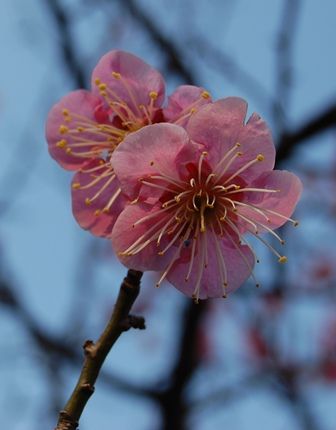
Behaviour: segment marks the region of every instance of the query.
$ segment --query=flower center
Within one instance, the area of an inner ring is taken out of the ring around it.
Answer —
[[[164,255],[173,247],[174,251],[170,262],[162,274],[157,286],[165,279],[175,263],[180,257],[183,248],[189,248],[189,265],[186,271],[185,282],[189,281],[192,271],[196,269],[196,278],[194,296],[197,301],[204,271],[208,265],[208,244],[211,242],[215,256],[224,298],[228,285],[227,269],[221,246],[221,240],[224,236],[241,257],[248,268],[257,286],[259,285],[255,278],[251,265],[241,250],[242,243],[248,246],[258,262],[253,249],[242,235],[242,231],[249,232],[269,248],[277,257],[280,263],[286,262],[287,258],[283,256],[265,240],[259,236],[259,229],[269,232],[283,245],[284,241],[267,225],[270,221],[270,215],[276,215],[289,221],[295,226],[298,222],[270,209],[263,208],[249,202],[248,196],[261,193],[276,193],[280,190],[273,189],[248,187],[240,175],[254,164],[265,160],[261,154],[234,170],[234,162],[243,154],[236,149],[241,145],[235,144],[212,169],[205,160],[208,155],[206,151],[200,155],[198,166],[192,165],[186,167],[189,173],[185,179],[173,178],[158,169],[158,173],[140,180],[143,185],[162,190],[161,203],[161,208],[154,211],[135,222],[133,228],[143,223],[148,223],[148,228],[142,235],[119,255],[132,256],[140,252],[151,243],[156,242],[158,255]],[[155,165],[151,160],[150,165]]]

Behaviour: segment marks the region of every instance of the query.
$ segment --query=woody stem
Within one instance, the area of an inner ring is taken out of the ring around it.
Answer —
[[[90,340],[86,341],[83,346],[84,352],[84,360],[81,372],[77,383],[70,397],[63,410],[60,412],[56,430],[76,430],[78,427],[78,423],[86,404],[94,391],[94,386],[104,361],[112,347],[122,333],[130,328],[145,329],[145,323],[143,318],[134,316],[129,314],[130,310],[140,291],[141,272],[130,269],[122,282],[117,300],[110,319],[101,335],[96,343]]]

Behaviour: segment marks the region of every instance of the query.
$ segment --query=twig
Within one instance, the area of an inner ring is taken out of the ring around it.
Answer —
[[[331,128],[336,128],[336,104],[333,104],[327,109],[309,120],[301,127],[292,132],[287,132],[280,138],[279,143],[277,149],[277,163],[281,162],[290,158],[295,147],[299,144],[304,142],[305,140],[323,132]]]
[[[171,37],[165,37],[162,32],[159,26],[155,24],[155,21],[148,16],[141,8],[137,2],[133,0],[123,0],[119,2],[120,6],[124,7],[130,14],[143,28],[150,36],[154,42],[161,50],[161,54],[165,56],[168,62],[168,66],[171,71],[184,79],[189,84],[196,85],[197,79],[195,73],[182,62],[183,55],[178,46],[174,44]]]
[[[73,43],[73,40],[71,32],[72,30],[72,24],[66,12],[63,8],[61,4],[58,0],[49,0],[45,3],[48,5],[49,9],[55,20],[60,38],[63,59],[68,71],[75,83],[79,88],[86,88],[86,77],[82,66],[79,62],[76,56],[76,49]]]
[[[281,135],[286,128],[287,119],[286,114],[289,110],[289,105],[293,79],[293,52],[295,37],[298,27],[298,22],[301,15],[301,0],[284,0],[283,13],[281,20],[277,41],[275,72],[276,83],[275,94],[278,101],[277,103],[273,104],[273,115],[275,126],[276,134]]]
[[[131,308],[139,293],[142,273],[134,270],[129,270],[126,277],[121,285],[117,301],[110,319],[105,329],[96,343],[90,340],[86,341],[83,346],[85,357],[81,373],[76,386],[70,398],[62,411],[60,412],[58,424],[55,430],[76,430],[78,427],[78,422],[87,402],[94,391],[94,385],[104,361],[110,350],[123,331],[127,330],[132,327],[141,329],[145,328],[143,317],[137,317],[129,315]]]
[[[199,56],[207,65],[212,67],[216,70],[229,81],[234,83],[253,98],[255,102],[259,104],[261,110],[266,111],[275,108],[280,112],[282,108],[275,97],[270,94],[261,82],[238,64],[235,58],[217,47],[209,41],[204,38],[198,36],[194,36],[187,39],[186,43],[194,49],[195,49]]]
[[[170,429],[183,430],[186,428],[186,422],[187,412],[185,390],[200,362],[200,358],[197,351],[197,347],[199,336],[199,328],[203,317],[207,309],[207,302],[202,302],[195,304],[189,300],[186,304],[181,323],[181,334],[178,346],[177,358],[168,379],[170,383],[164,391],[158,394],[157,399],[161,409],[162,417],[162,430],[172,430]]]

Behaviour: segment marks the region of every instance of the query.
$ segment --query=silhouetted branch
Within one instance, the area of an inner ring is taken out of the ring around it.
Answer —
[[[328,129],[336,127],[336,104],[334,104],[327,109],[314,117],[298,128],[292,132],[287,132],[280,138],[279,143],[277,149],[277,162],[279,163],[286,159],[290,158],[294,150],[298,145],[303,143],[307,139],[312,138],[318,134],[328,130]]]
[[[177,74],[184,79],[186,83],[195,85],[198,79],[192,71],[185,65],[181,59],[183,56],[178,46],[174,44],[171,38],[163,35],[158,25],[144,12],[136,1],[132,0],[121,0],[119,2],[120,6],[124,7],[130,14],[143,28],[150,36],[155,43],[160,49],[162,55],[166,58],[168,66],[171,72]]]
[[[49,0],[46,2],[49,7],[50,11],[54,18],[58,29],[58,33],[61,41],[62,55],[64,63],[66,66],[77,87],[82,88],[86,88],[86,78],[82,66],[77,59],[75,47],[74,48],[71,32],[71,26],[72,24],[68,16],[62,6],[60,0]]]
[[[168,430],[174,429],[179,430],[185,430],[186,421],[186,416],[187,412],[185,394],[186,388],[199,364],[199,358],[197,348],[199,333],[199,327],[203,316],[207,308],[207,302],[201,302],[197,305],[188,299],[181,323],[181,333],[177,353],[176,362],[168,379],[169,383],[168,387],[162,392],[158,394],[157,399],[162,412],[163,423],[161,429]]]
[[[188,44],[192,46],[199,54],[202,59],[210,66],[226,77],[227,80],[234,83],[253,98],[253,100],[261,106],[262,110],[267,111],[274,108],[281,112],[282,109],[278,102],[255,77],[245,70],[240,67],[233,57],[232,57],[215,46],[211,42],[199,37],[193,37],[188,40]],[[229,94],[224,95],[228,96]]]
[[[300,16],[300,12],[301,0],[285,0],[283,8],[283,14],[281,20],[277,43],[275,73],[276,86],[275,91],[277,103],[273,104],[273,113],[275,126],[277,134],[281,134],[286,127],[286,112],[289,108],[289,98],[293,79],[292,74],[293,47],[298,20]]]

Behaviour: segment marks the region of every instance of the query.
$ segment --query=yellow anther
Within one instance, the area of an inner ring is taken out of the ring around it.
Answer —
[[[94,81],[94,82],[97,86],[100,85],[101,82],[99,78],[95,78]]]
[[[64,148],[65,147],[67,143],[65,139],[63,139],[59,141],[56,143],[56,146],[60,148]]]
[[[105,83],[100,83],[98,86],[99,90],[103,91],[106,90],[107,86]]]
[[[84,130],[84,128],[82,127],[77,127],[77,131],[79,132],[83,132]]]
[[[238,141],[235,145],[236,147],[240,147],[241,145]]]
[[[106,97],[107,95],[106,91],[100,91],[100,95],[103,97]]]
[[[82,185],[78,182],[76,182],[72,184],[72,188],[75,189],[79,189],[81,186]]]
[[[237,156],[239,156],[239,157],[243,155],[243,153],[241,152],[237,152]]]
[[[286,256],[281,256],[278,260],[279,263],[286,263],[288,260]]]
[[[265,157],[263,156],[265,155],[259,154],[258,154],[256,158],[258,162],[259,161],[263,161]]]
[[[204,91],[201,93],[201,97],[205,99],[209,99],[211,96],[209,92],[208,91]]]
[[[91,205],[91,201],[90,198],[86,197],[88,198],[85,198],[85,203],[87,206]]]
[[[163,251],[159,251],[158,254],[159,256],[163,256],[164,254],[164,252]]]
[[[60,134],[64,134],[68,132],[69,130],[69,128],[68,127],[64,125],[60,125],[59,130]]]
[[[102,212],[98,209],[94,211],[94,215],[97,216],[99,216],[101,213]]]
[[[62,114],[65,116],[69,116],[69,110],[65,108],[62,110]]]
[[[106,207],[101,211],[104,213],[108,213],[110,209]]]
[[[156,100],[158,96],[158,93],[154,91],[152,91],[149,93],[149,97],[153,100]]]
[[[67,154],[71,154],[72,150],[72,149],[68,147],[68,148],[65,149],[65,151]]]
[[[116,79],[120,79],[121,78],[121,74],[117,72],[113,71],[112,74],[112,76]]]
[[[191,114],[195,113],[197,110],[196,108],[191,108],[190,111]]]
[[[203,156],[207,156],[208,154],[208,152],[207,151],[203,151],[202,154]]]

